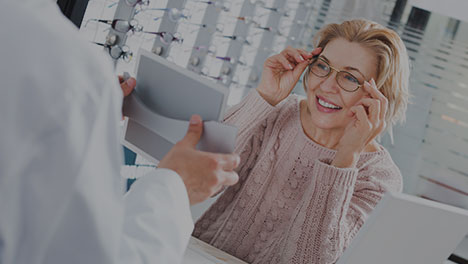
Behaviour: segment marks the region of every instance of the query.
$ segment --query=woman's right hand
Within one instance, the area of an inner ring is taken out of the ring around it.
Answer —
[[[301,75],[308,65],[312,57],[321,53],[321,48],[316,48],[310,53],[301,49],[296,49],[289,46],[279,54],[269,57],[264,63],[261,81],[257,89],[260,95],[269,103],[274,106],[286,98],[292,91],[299,79]]]

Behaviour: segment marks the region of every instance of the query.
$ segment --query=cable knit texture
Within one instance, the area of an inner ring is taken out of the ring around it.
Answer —
[[[386,191],[402,191],[402,175],[383,146],[380,151],[369,153],[362,153],[356,168],[337,168],[330,165],[337,151],[322,147],[308,138],[304,133],[300,122],[299,98],[293,94],[275,107],[267,104],[254,88],[243,101],[229,110],[224,121],[239,128],[238,139],[235,152],[241,155],[241,164],[238,169],[240,180],[236,185],[228,188],[197,222],[193,235],[210,244],[249,263],[335,263],[348,245],[372,210]]]

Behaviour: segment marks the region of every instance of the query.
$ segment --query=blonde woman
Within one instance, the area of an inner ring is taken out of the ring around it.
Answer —
[[[387,151],[375,140],[383,131],[404,118],[408,99],[408,86],[409,70],[406,50],[399,36],[393,31],[373,22],[362,20],[355,20],[325,26],[316,36],[314,43],[317,48],[311,53],[289,47],[265,61],[261,84],[227,114],[225,122],[238,126],[239,132],[236,152],[240,154],[239,183],[227,189],[196,224],[193,235],[249,263],[335,263],[386,191],[401,192],[402,180],[400,172]],[[304,99],[290,93],[304,71],[304,87],[308,96]]]

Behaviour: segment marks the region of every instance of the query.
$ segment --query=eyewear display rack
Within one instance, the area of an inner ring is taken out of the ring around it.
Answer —
[[[201,73],[203,67],[205,63],[205,58],[209,52],[209,48],[212,42],[213,34],[217,33],[216,32],[216,25],[219,18],[220,13],[214,5],[208,5],[201,23],[202,25],[206,25],[205,27],[201,27],[195,40],[194,47],[200,47],[192,49],[192,51],[187,68],[197,73]],[[214,30],[210,30],[209,25],[213,25]]]
[[[110,46],[111,52],[112,54],[112,49],[121,49],[125,44],[127,40],[128,34],[125,32],[120,32],[112,28],[109,28],[109,33],[106,38],[106,44]],[[115,12],[114,16],[114,20],[116,19],[120,19],[128,21],[132,20],[134,16],[136,11],[135,6],[128,5],[126,2],[128,0],[120,0]],[[114,60],[115,66],[119,60]]]
[[[261,25],[266,29],[263,33],[260,43],[260,48],[255,56],[253,64],[255,67],[251,72],[248,79],[248,87],[256,87],[260,79],[260,75],[261,67],[259,68],[271,54],[271,49],[273,45],[274,41],[275,35],[279,33],[278,26],[279,28],[280,21],[283,16],[286,16],[287,13],[277,12],[285,7],[286,1],[282,0],[275,0],[272,6],[276,12],[270,12],[266,25]]]
[[[200,25],[204,25],[199,29],[186,67],[196,73],[203,74],[207,56],[215,56],[208,50],[211,45],[216,34],[223,34],[217,30],[222,11],[217,3],[225,2],[241,4],[240,12],[236,15],[234,31],[229,42],[226,54],[222,57],[223,61],[220,70],[220,75],[213,78],[227,87],[233,84],[238,84],[233,78],[236,72],[238,64],[244,65],[244,62],[239,60],[246,45],[252,44],[247,41],[250,31],[257,26],[262,28],[260,43],[260,48],[253,53],[253,63],[247,66],[249,71],[248,79],[240,82],[247,87],[257,87],[264,61],[272,52],[273,44],[279,32],[278,28],[282,18],[286,17],[287,1],[281,0],[274,0],[267,4],[266,1],[245,0],[241,1],[216,0],[214,1],[198,1],[207,5]],[[134,18],[137,9],[143,0],[119,0],[113,19],[120,19],[130,21]],[[106,38],[107,49],[121,50],[127,42],[128,34],[117,31],[111,28]],[[298,0],[298,7],[293,20],[305,23],[311,11],[311,2],[306,0]],[[166,43],[161,38],[156,37],[150,51],[166,59],[169,55],[172,43]],[[164,12],[158,31],[176,34],[179,22],[170,19],[170,12]],[[301,39],[304,29],[303,24],[294,23],[288,33],[286,45],[297,46],[297,40]],[[251,18],[255,20],[256,11],[260,8],[270,9],[266,24],[261,25],[243,18]],[[163,9],[168,10],[172,9],[183,10],[187,2],[192,0],[169,0]]]
[[[178,21],[171,21],[170,16],[170,12],[164,12],[161,23],[159,29],[160,32],[169,32],[173,34],[177,31]],[[156,37],[151,51],[156,54],[162,57],[167,58],[169,54],[171,46],[171,43],[164,43],[161,39]],[[182,10],[187,0],[168,0],[167,3],[166,9],[169,10],[173,8],[180,10]],[[122,0],[119,1],[122,2]]]
[[[241,20],[237,19],[237,22],[234,31],[233,36],[237,36],[237,39],[231,41],[227,51],[226,56],[230,58],[236,58],[236,60],[233,64],[229,61],[224,61],[222,65],[221,72],[224,76],[224,80],[219,80],[219,82],[223,82],[225,85],[229,87],[232,81],[232,78],[235,72],[238,63],[237,59],[241,57],[243,47],[246,43],[249,32],[250,26],[245,20]],[[241,10],[238,16],[246,18],[254,16],[256,7],[254,3],[250,1],[245,1],[242,5]]]

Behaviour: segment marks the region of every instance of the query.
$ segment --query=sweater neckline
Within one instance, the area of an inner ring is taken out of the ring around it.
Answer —
[[[326,153],[328,153],[334,155],[336,154],[337,150],[331,149],[323,146],[319,144],[311,139],[306,135],[302,126],[300,114],[300,107],[301,97],[297,96],[295,96],[295,113],[295,119],[296,127],[298,128],[300,137],[302,137],[304,141],[316,149],[320,150]],[[378,143],[378,148],[379,146],[380,150],[372,152],[362,152],[359,157],[375,156],[380,155],[384,155],[386,152],[385,148],[379,144]]]

